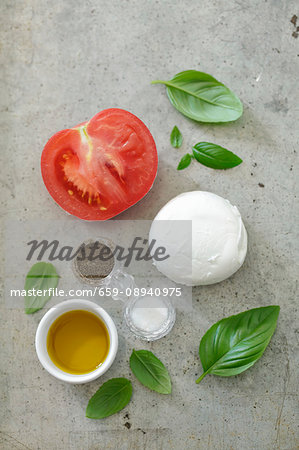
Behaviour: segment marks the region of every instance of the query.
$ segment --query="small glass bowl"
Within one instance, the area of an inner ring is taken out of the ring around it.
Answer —
[[[174,325],[176,318],[176,311],[168,297],[151,297],[152,301],[155,301],[155,299],[161,304],[162,301],[164,305],[162,309],[166,308],[167,314],[165,319],[157,329],[146,330],[139,327],[134,322],[133,315],[136,308],[145,309],[144,314],[148,314],[148,310],[154,306],[138,306],[137,304],[143,300],[145,300],[141,297],[135,297],[128,301],[125,306],[124,315],[125,320],[128,327],[133,334],[139,338],[144,340],[151,341],[157,340],[167,335],[171,330]]]
[[[115,257],[113,256],[114,263],[111,272],[105,277],[97,277],[91,278],[83,276],[80,272],[78,265],[77,258],[74,259],[72,266],[73,272],[78,280],[82,283],[91,285],[96,286],[107,286],[115,273],[119,268],[119,264]],[[106,246],[113,252],[115,248],[115,244],[110,240],[106,238],[100,237],[96,239],[89,239],[85,241],[79,246],[77,250],[82,246],[87,246],[94,243],[94,242],[98,242]]]

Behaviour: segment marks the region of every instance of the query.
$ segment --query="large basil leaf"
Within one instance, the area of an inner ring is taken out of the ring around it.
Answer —
[[[252,309],[244,312],[221,320],[212,326],[203,337],[200,343],[199,350],[199,354],[204,372],[195,383],[199,383],[207,374],[212,374],[220,376],[231,376],[236,375],[246,370],[250,367],[261,357],[269,342],[275,330],[280,309],[279,306],[270,306]]]
[[[89,401],[86,411],[86,417],[93,419],[101,419],[112,415],[123,409],[129,402],[131,398],[132,394],[132,384],[128,379],[124,378],[113,378],[104,383],[92,397]]]
[[[171,382],[169,374],[167,370],[163,364],[151,351],[145,350],[133,350],[132,354],[130,358],[130,366],[132,371],[137,378],[142,384],[150,389],[162,394],[171,394]]]
[[[192,149],[194,158],[199,162],[204,165],[211,168],[216,169],[226,169],[234,167],[242,163],[242,159],[233,153],[226,149],[218,145],[212,143],[204,142],[196,143]]]
[[[157,83],[164,84],[167,88],[168,97],[173,106],[180,112],[186,116],[196,121],[213,123],[234,121],[242,115],[243,111],[243,107],[241,102],[237,96],[229,89],[210,75],[205,73],[194,70],[188,70],[176,74],[171,80],[167,81],[158,80],[151,83]]]
[[[32,266],[28,273],[26,277],[25,284],[26,295],[25,298],[25,311],[27,314],[31,314],[41,309],[53,295],[49,289],[51,288],[55,289],[57,286],[59,280],[59,276],[56,271],[55,267],[51,263],[39,262]],[[37,291],[42,291],[42,295],[37,295]]]
[[[183,140],[182,135],[180,131],[177,126],[174,126],[174,127],[171,133],[170,138],[171,145],[175,148],[177,148],[181,147],[182,143]]]

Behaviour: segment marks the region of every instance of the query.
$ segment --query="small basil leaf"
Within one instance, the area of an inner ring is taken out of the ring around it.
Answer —
[[[177,167],[177,170],[182,170],[189,166],[191,162],[192,156],[189,154],[185,154],[181,159]]]
[[[151,82],[164,84],[167,88],[167,93],[170,101],[177,110],[186,116],[196,121],[203,122],[208,122],[212,123],[233,121],[239,118],[243,112],[243,107],[241,102],[237,96],[229,89],[210,75],[205,73],[194,70],[188,70],[176,74],[170,81],[163,81],[159,80]]]
[[[162,394],[171,394],[171,382],[169,374],[167,370],[163,364],[151,351],[146,350],[142,350],[136,351],[134,349],[130,358],[130,366],[132,371],[137,378],[142,384],[150,389]]]
[[[200,142],[195,145],[192,149],[194,158],[199,162],[204,165],[211,168],[216,169],[226,169],[234,167],[242,163],[242,159],[230,151],[218,145],[212,143],[204,142]]]
[[[183,140],[182,135],[180,131],[177,126],[174,126],[174,127],[171,133],[170,138],[171,145],[175,148],[177,148],[181,147],[182,143]]]
[[[195,383],[199,383],[207,374],[213,374],[219,376],[231,376],[239,374],[253,365],[263,354],[275,330],[280,309],[279,306],[270,306],[252,309],[229,317],[221,320],[212,326],[205,334],[201,340],[199,348],[199,354],[204,372]]]
[[[31,314],[39,310],[44,307],[48,300],[52,297],[52,293],[48,290],[51,288],[55,289],[57,286],[59,280],[59,276],[56,271],[55,267],[51,263],[39,262],[32,266],[28,273],[26,277],[25,284],[26,295],[25,298],[25,311],[27,314]],[[43,295],[38,295],[35,291],[35,296],[30,294],[34,294],[33,289],[36,291],[41,290]]]
[[[86,417],[93,419],[101,419],[107,417],[116,413],[123,409],[129,402],[131,398],[132,394],[132,384],[128,379],[124,378],[113,378],[103,384],[98,390],[91,398],[87,406],[86,413]]]

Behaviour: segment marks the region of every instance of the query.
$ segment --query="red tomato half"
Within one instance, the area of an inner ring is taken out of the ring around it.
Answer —
[[[88,122],[83,123],[71,129],[63,130],[55,134],[48,142],[44,148],[41,159],[41,169],[43,180],[48,191],[53,198],[65,211],[82,219],[89,220],[105,220],[115,216],[133,205],[146,195],[153,183],[156,176],[158,160],[156,146],[151,133],[141,120],[134,115],[124,110],[118,109],[107,109],[97,114]]]

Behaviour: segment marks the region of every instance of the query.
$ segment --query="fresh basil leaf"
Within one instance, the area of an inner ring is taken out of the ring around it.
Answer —
[[[194,70],[188,70],[176,74],[171,80],[167,81],[158,80],[151,83],[157,83],[164,84],[167,88],[168,97],[173,106],[180,112],[186,116],[196,121],[213,123],[235,121],[243,114],[243,107],[241,102],[237,96],[229,89],[210,75],[205,73]]]
[[[93,419],[101,419],[112,415],[118,412],[124,408],[129,402],[131,398],[132,394],[132,384],[128,379],[124,378],[112,378],[103,384],[91,398],[87,406],[86,413],[86,417]]]
[[[25,298],[25,310],[26,314],[31,314],[41,309],[47,302],[52,296],[52,292],[48,290],[51,288],[55,289],[57,286],[59,280],[59,276],[56,271],[55,267],[51,263],[39,262],[32,266],[28,273],[26,277],[25,284],[26,295]],[[40,297],[35,291],[35,295],[29,295],[34,293],[32,289],[44,291]]]
[[[192,156],[189,154],[185,154],[181,159],[177,167],[177,170],[182,170],[189,166],[191,162]]]
[[[227,377],[239,374],[253,365],[263,354],[275,330],[280,309],[280,306],[270,306],[252,309],[229,317],[221,320],[212,326],[206,333],[201,340],[199,348],[199,354],[204,372],[195,383],[198,383],[208,374]]]
[[[132,371],[137,378],[142,384],[150,389],[162,394],[171,394],[171,382],[169,374],[167,370],[163,364],[151,351],[145,350],[133,350],[132,354],[130,358],[130,366]]]
[[[204,165],[211,168],[216,169],[226,169],[234,167],[242,163],[242,159],[230,151],[218,145],[211,143],[205,142],[201,142],[194,145],[192,149],[194,158],[199,162]]]
[[[183,140],[182,135],[180,131],[177,126],[174,126],[174,127],[171,133],[170,138],[171,145],[175,148],[177,148],[181,147],[182,143]]]

